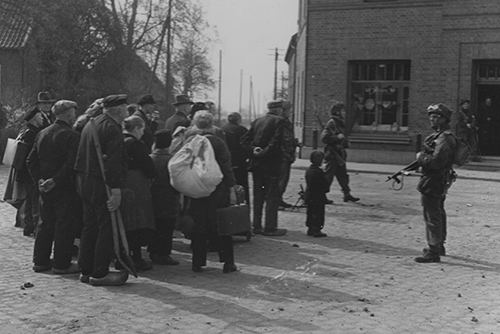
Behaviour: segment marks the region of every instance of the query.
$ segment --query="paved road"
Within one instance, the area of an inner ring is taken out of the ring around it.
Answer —
[[[336,187],[329,196],[336,202],[327,208],[326,238],[317,239],[305,236],[305,212],[280,212],[280,226],[288,228],[290,232],[284,237],[255,236],[249,243],[238,237],[235,246],[236,259],[241,271],[231,274],[222,274],[216,255],[211,252],[208,272],[196,274],[191,272],[189,246],[183,238],[175,238],[174,255],[182,264],[175,267],[158,267],[122,287],[93,287],[77,282],[77,276],[62,277],[51,274],[36,274],[31,271],[32,239],[23,237],[21,231],[14,227],[14,210],[5,203],[0,203],[0,333],[286,333],[500,333],[500,220],[500,187],[497,182],[462,180],[454,185],[446,204],[449,217],[448,255],[438,264],[418,264],[412,261],[425,245],[424,231],[418,194],[415,190],[416,178],[407,178],[405,188],[398,192],[391,190],[383,175],[361,173],[352,175],[353,193],[363,199],[359,204],[343,203]],[[305,171],[294,168],[287,196],[288,202],[294,202]],[[0,167],[0,189],[4,188],[7,170]],[[33,283],[34,287],[22,290],[20,286],[27,281]]]

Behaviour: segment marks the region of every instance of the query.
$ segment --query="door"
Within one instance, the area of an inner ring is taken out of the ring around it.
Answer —
[[[481,155],[500,156],[500,60],[495,61],[481,61],[476,64],[476,78],[474,102],[478,123],[479,148]]]

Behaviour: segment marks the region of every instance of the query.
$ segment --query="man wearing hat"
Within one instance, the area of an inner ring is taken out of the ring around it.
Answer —
[[[165,125],[165,129],[171,131],[173,134],[178,126],[190,127],[190,121],[187,116],[191,111],[191,106],[195,103],[186,95],[177,95],[175,98],[177,102],[173,103],[175,109],[175,113],[167,119]]]
[[[28,236],[33,234],[38,221],[39,211],[39,193],[37,187],[33,182],[27,168],[26,163],[27,154],[31,151],[37,135],[40,131],[50,125],[52,122],[50,118],[50,110],[53,102],[47,92],[40,92],[37,97],[37,102],[36,106],[27,112],[24,116],[25,125],[21,130],[17,138],[18,142],[23,144],[19,145],[16,154],[20,154],[16,158],[22,159],[22,164],[15,167],[17,173],[16,178],[17,182],[24,183],[27,195],[25,200],[19,208],[16,215],[16,226],[24,228],[23,235]]]
[[[139,109],[132,114],[141,118],[142,118],[145,124],[144,134],[141,139],[147,146],[150,153],[154,141],[152,127],[152,115],[155,109],[156,103],[152,95],[147,94],[141,97],[142,98],[138,101]]]
[[[431,105],[426,109],[429,116],[430,124],[434,132],[425,139],[424,144],[424,150],[417,154],[417,160],[422,170],[422,176],[418,184],[417,188],[421,194],[421,201],[423,208],[423,212],[425,223],[428,248],[424,248],[422,256],[415,258],[415,261],[421,263],[440,262],[440,255],[445,255],[444,243],[446,239],[446,213],[444,208],[444,204],[447,191],[449,187],[454,180],[454,173],[452,168],[456,146],[456,141],[450,130],[450,120],[452,112],[446,105],[441,103]]]
[[[80,135],[71,128],[75,120],[77,103],[67,100],[61,100],[56,102],[52,108],[53,113],[56,119],[54,123],[44,129],[37,135],[33,149],[29,155],[27,161],[28,168],[34,181],[38,186],[42,200],[41,209],[41,217],[42,221],[39,227],[34,246],[33,260],[34,264],[33,271],[38,272],[50,270],[57,274],[67,274],[79,272],[77,263],[71,263],[73,244],[76,232],[74,212],[73,206],[77,197],[73,168]],[[54,253],[53,264],[50,259],[52,251],[54,245]]]
[[[253,176],[253,194],[254,198],[253,219],[253,229],[254,233],[270,236],[281,236],[287,233],[286,229],[278,229],[278,209],[281,195],[279,185],[281,166],[283,159],[283,128],[284,124],[283,113],[283,107],[284,101],[273,101],[268,103],[269,110],[267,114],[253,121],[249,130],[241,139],[242,146],[247,150],[251,159],[251,165]],[[266,211],[264,229],[262,226],[262,214],[264,203],[266,203]]]
[[[77,175],[77,188],[82,199],[84,212],[81,236],[79,263],[82,273],[80,281],[94,285],[120,285],[125,283],[128,278],[128,272],[109,272],[109,265],[113,258],[113,242],[110,212],[117,210],[121,202],[121,189],[125,187],[125,180],[127,171],[125,150],[121,124],[128,115],[127,106],[127,95],[121,94],[119,95],[109,95],[103,99],[103,114],[96,117],[94,121],[86,124],[82,132],[75,164],[75,168]],[[98,136],[103,157],[105,176],[105,183],[102,175],[93,138],[93,132]],[[111,189],[111,196],[108,200],[106,186]]]

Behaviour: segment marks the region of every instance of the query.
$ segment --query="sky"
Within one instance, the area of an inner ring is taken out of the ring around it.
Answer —
[[[284,59],[285,53],[292,35],[297,32],[298,0],[199,0],[205,11],[206,18],[209,23],[218,33],[218,41],[213,45],[211,57],[214,70],[214,77],[218,81],[219,71],[219,50],[222,50],[222,109],[229,112],[239,111],[240,99],[240,71],[243,69],[242,108],[248,110],[250,95],[250,76],[252,76],[253,88],[253,102],[262,113],[267,102],[272,100],[274,83],[274,48],[278,48],[279,55],[278,68],[278,87],[281,87],[281,71],[287,72],[288,67]],[[218,87],[213,92],[209,93],[207,98],[217,103],[218,99]]]

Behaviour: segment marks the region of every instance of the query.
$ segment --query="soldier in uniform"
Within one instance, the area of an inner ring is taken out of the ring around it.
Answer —
[[[268,103],[269,112],[265,115],[253,121],[249,130],[242,138],[242,145],[248,151],[251,158],[251,167],[253,175],[253,194],[254,198],[253,217],[253,232],[257,234],[261,234],[269,236],[281,236],[286,234],[286,229],[278,229],[278,209],[281,195],[279,185],[281,166],[283,159],[283,152],[282,148],[283,138],[283,105],[284,101],[273,101]],[[265,225],[262,229],[262,212],[265,201],[266,205]]]
[[[444,208],[444,204],[447,191],[449,187],[454,180],[454,173],[452,169],[456,144],[456,139],[451,133],[449,125],[452,111],[445,105],[440,103],[439,104],[431,105],[427,108],[431,126],[434,132],[425,139],[423,151],[417,154],[417,160],[422,170],[423,174],[418,184],[417,188],[421,194],[421,200],[423,208],[423,214],[425,222],[428,247],[423,250],[423,255],[414,259],[418,263],[440,262],[440,255],[445,255],[444,243],[446,239],[446,213]]]
[[[141,139],[146,145],[148,149],[148,154],[151,153],[152,147],[154,141],[152,125],[152,115],[155,109],[156,103],[152,95],[147,94],[141,97],[142,98],[138,101],[139,109],[132,114],[134,116],[138,116],[143,120],[145,124],[144,133]]]
[[[171,131],[173,134],[178,126],[189,127],[191,123],[188,116],[191,112],[191,106],[195,103],[186,95],[178,95],[175,97],[177,102],[173,103],[175,109],[175,113],[167,119],[165,125],[165,129]]]
[[[346,149],[348,145],[348,141],[345,134],[345,111],[343,103],[335,103],[330,110],[331,118],[326,125],[324,130],[322,131],[321,138],[325,146],[326,173],[329,186],[330,187],[335,176],[344,195],[344,202],[350,201],[355,202],[359,201],[359,198],[352,196],[350,191],[349,182],[349,176],[347,173],[346,162],[347,154]],[[328,199],[328,204],[332,204],[332,201]]]
[[[79,272],[78,264],[71,263],[73,244],[75,233],[74,204],[77,198],[73,168],[80,135],[70,127],[74,123],[77,104],[68,100],[61,100],[56,102],[52,109],[56,119],[54,123],[40,132],[37,136],[33,149],[27,159],[28,168],[34,181],[38,186],[42,198],[41,209],[41,215],[42,221],[35,239],[33,260],[34,264],[33,271],[38,272],[52,269],[57,274],[67,274]],[[50,259],[52,251],[52,244],[54,244],[54,258],[52,266]]]
[[[109,272],[109,265],[113,257],[113,243],[110,212],[117,210],[121,202],[121,189],[125,187],[125,182],[127,170],[123,136],[121,124],[128,115],[126,95],[110,95],[103,99],[103,113],[95,118],[94,122],[87,123],[82,132],[75,164],[75,169],[77,173],[77,187],[83,202],[84,213],[81,237],[79,263],[82,273],[80,281],[94,285],[120,285],[125,283],[128,278],[128,273],[124,271],[118,272]],[[104,181],[99,164],[92,131],[96,133],[102,151],[106,184]],[[111,196],[108,200],[106,187],[111,188]]]

